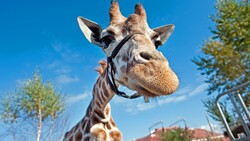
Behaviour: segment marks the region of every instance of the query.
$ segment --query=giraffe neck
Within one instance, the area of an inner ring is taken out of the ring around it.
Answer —
[[[89,141],[96,140],[102,139],[100,140],[106,141],[113,140],[122,141],[122,135],[111,116],[111,111],[109,103],[110,99],[111,100],[115,93],[111,90],[109,84],[108,86],[108,81],[106,73],[106,69],[98,78],[94,86],[93,91],[93,97],[87,109],[86,114],[83,119],[79,122],[69,131],[65,134],[64,139],[63,141]]]
[[[108,83],[107,70],[105,70],[98,78],[94,86],[93,91],[93,98],[90,105],[91,105],[92,112],[91,114],[98,120],[102,122],[107,122],[109,121],[111,116],[110,109],[109,101],[111,100],[115,93],[112,91]]]

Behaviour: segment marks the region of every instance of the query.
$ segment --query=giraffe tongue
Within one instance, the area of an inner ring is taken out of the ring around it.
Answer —
[[[149,102],[149,97],[148,96],[144,96],[144,101],[145,103],[149,103],[150,101]],[[137,94],[139,93],[136,93],[133,95]]]
[[[144,101],[145,103],[149,103],[149,98],[146,96],[144,96]]]

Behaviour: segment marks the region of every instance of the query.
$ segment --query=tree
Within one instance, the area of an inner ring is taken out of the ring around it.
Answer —
[[[192,140],[193,132],[188,130],[187,128],[183,129],[181,128],[178,128],[168,131],[163,132],[161,138],[162,141],[190,141]]]
[[[20,110],[16,100],[18,99],[14,97],[13,96],[11,93],[8,93],[8,97],[6,97],[6,99],[2,101],[0,101],[0,119],[7,127],[7,134],[9,133],[12,137],[13,141],[15,141],[17,140],[17,136],[16,129],[18,120],[20,116],[19,114],[19,110]]]
[[[216,106],[215,101],[214,103],[215,99],[216,98],[209,98],[204,101],[202,101],[205,108],[206,108],[206,112],[208,113],[210,117],[216,121],[222,122],[221,117],[219,111]],[[225,118],[228,123],[232,123],[234,120],[234,115],[230,114],[230,109],[228,109],[226,101],[222,102],[220,102],[221,109],[224,114]]]
[[[217,0],[215,7],[216,12],[211,18],[215,24],[215,28],[210,31],[214,34],[209,40],[205,41],[201,49],[204,54],[203,56],[196,57],[191,60],[198,66],[198,70],[201,71],[201,74],[206,76],[205,82],[210,84],[207,91],[209,95],[215,92],[221,93],[234,87],[240,84],[250,81],[250,15],[250,5],[248,1],[238,0]],[[215,107],[211,100],[204,101],[204,105],[212,118],[217,119],[219,118],[218,112]],[[240,94],[241,93],[245,102],[248,107],[250,106],[249,89],[247,87],[240,90]],[[229,111],[226,106],[227,105],[223,104],[223,109],[229,121],[234,120],[230,117],[229,113],[233,113],[233,110]],[[225,103],[228,99],[222,102]]]
[[[51,139],[53,131],[55,124],[54,126],[55,119],[59,117],[64,109],[64,106],[61,100],[62,100],[63,96],[59,94],[55,94],[55,90],[52,84],[53,83],[48,83],[47,86],[46,90],[48,94],[46,101],[47,101],[46,110],[49,117],[50,115],[51,123],[49,133],[49,139],[47,140],[51,141]]]
[[[36,70],[32,78],[27,80],[21,87],[17,89],[17,90],[11,99],[7,97],[2,100],[1,101],[0,109],[2,109],[0,112],[0,119],[6,124],[13,125],[13,123],[30,123],[26,125],[28,125],[35,122],[36,132],[36,141],[40,141],[42,132],[43,123],[50,122],[49,127],[50,125],[48,140],[51,140],[52,135],[54,128],[54,121],[61,115],[64,110],[63,96],[55,90],[51,82],[44,83],[41,76],[39,74]]]
[[[215,22],[215,28],[210,31],[215,35],[203,44],[202,51],[205,56],[193,58],[195,59],[191,60],[198,66],[198,70],[200,70],[202,75],[206,75],[206,82],[210,84],[208,90],[208,95],[216,91],[219,92],[225,91],[236,86],[245,82],[250,81],[250,17],[250,5],[247,1],[235,0],[218,0],[216,4],[215,3],[216,14],[210,18]],[[242,92],[245,93],[245,91]]]

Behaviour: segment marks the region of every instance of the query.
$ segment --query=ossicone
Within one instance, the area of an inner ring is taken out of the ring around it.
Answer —
[[[112,0],[111,3],[110,12],[109,10],[110,20],[110,24],[117,24],[124,21],[125,20],[127,19],[121,14],[118,2],[117,0]]]
[[[142,5],[142,4],[139,3],[135,5],[135,8],[134,13],[141,16],[142,18],[146,20],[147,16],[146,18],[146,12]]]

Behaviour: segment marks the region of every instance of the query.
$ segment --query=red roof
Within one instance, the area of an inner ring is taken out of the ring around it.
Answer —
[[[200,139],[207,139],[209,136],[209,138],[214,140],[215,141],[219,139],[222,139],[224,141],[230,141],[229,138],[225,137],[221,134],[213,133],[209,131],[202,129],[196,128],[198,129],[187,129],[191,132],[193,132],[193,138],[192,136],[193,141]],[[175,129],[179,127],[171,127],[169,128],[163,128],[165,129],[159,128],[155,129],[152,133],[146,136],[135,140],[136,141],[157,141],[161,140],[161,136],[162,130],[166,131],[170,131]]]

